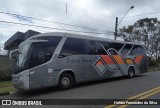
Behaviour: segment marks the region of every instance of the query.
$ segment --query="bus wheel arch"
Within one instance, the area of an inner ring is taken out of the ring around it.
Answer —
[[[128,76],[129,78],[133,78],[135,74],[135,67],[133,66],[129,66],[128,69]]]
[[[59,77],[58,87],[62,90],[66,90],[71,88],[75,83],[75,76],[74,72],[70,70],[68,70],[61,72],[61,73]]]

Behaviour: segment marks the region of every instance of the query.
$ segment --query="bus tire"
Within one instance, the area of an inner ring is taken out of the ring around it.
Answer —
[[[63,73],[60,77],[59,81],[59,85],[58,86],[61,90],[65,90],[70,89],[73,85],[74,81],[72,75],[68,73]]]
[[[135,71],[133,67],[129,67],[128,72],[128,76],[129,78],[133,78],[135,74]]]

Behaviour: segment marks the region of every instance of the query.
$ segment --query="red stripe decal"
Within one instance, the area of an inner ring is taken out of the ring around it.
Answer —
[[[140,63],[143,57],[143,55],[139,55],[141,56],[138,56],[134,59],[135,63],[138,63],[136,64]]]
[[[114,64],[113,60],[111,59],[109,55],[100,55],[102,59],[103,59],[106,64]]]

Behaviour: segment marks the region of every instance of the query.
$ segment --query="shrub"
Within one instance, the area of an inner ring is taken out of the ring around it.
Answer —
[[[151,59],[151,60],[148,61],[148,65],[151,66],[156,66],[157,64],[156,60]]]

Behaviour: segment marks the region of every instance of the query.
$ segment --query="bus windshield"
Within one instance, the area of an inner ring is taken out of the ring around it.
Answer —
[[[36,40],[28,41],[23,43],[19,46],[19,50],[15,65],[13,70],[14,70],[13,74],[17,74],[23,71],[24,70],[32,68],[38,66],[47,62],[52,58],[53,54],[59,43],[62,38],[63,37],[56,36],[52,37],[47,36],[43,37],[40,37]]]
[[[27,57],[27,53],[29,49],[30,45],[28,42],[26,45],[25,43],[22,47],[21,45],[21,49],[20,47],[19,50],[16,61],[15,67],[14,71],[15,70],[14,72],[17,73],[23,69],[25,68],[25,62]]]

